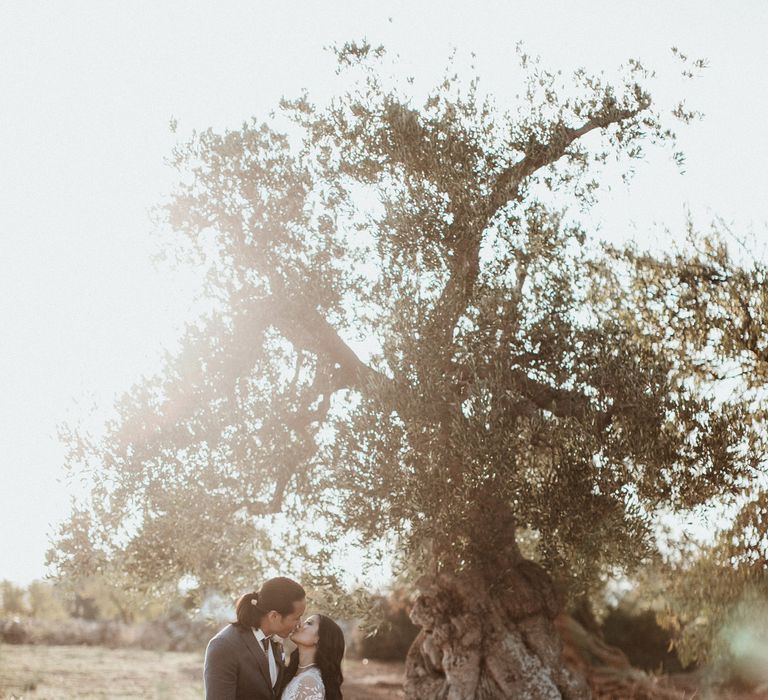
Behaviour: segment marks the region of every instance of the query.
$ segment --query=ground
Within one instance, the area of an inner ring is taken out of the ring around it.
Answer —
[[[203,696],[202,673],[202,653],[157,652],[140,650],[77,646],[37,646],[0,644],[0,699],[5,700],[70,700],[76,698],[80,700],[144,698],[158,700],[199,700]],[[345,676],[344,693],[345,700],[394,700],[404,697],[400,688],[404,665],[345,660],[344,672]]]

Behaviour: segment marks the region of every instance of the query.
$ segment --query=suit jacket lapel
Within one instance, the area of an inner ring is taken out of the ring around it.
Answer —
[[[246,645],[256,659],[258,665],[266,681],[268,688],[272,689],[272,684],[269,669],[269,663],[263,648],[257,640],[252,630],[250,628],[244,632],[244,640]]]

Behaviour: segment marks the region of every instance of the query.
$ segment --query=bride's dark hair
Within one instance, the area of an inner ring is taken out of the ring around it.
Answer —
[[[342,700],[341,686],[343,682],[343,676],[341,668],[341,663],[345,649],[345,642],[343,633],[339,626],[331,619],[323,615],[318,615],[319,619],[318,642],[315,661],[320,671],[325,689],[325,700]]]

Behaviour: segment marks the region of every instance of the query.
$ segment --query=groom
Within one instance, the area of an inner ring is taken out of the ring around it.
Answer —
[[[306,607],[305,592],[301,585],[289,578],[277,577],[266,581],[257,593],[246,593],[236,603],[236,622],[231,623],[211,639],[205,653],[204,675],[206,700],[277,700],[288,680],[281,645],[272,639],[272,635],[285,638],[297,627]]]

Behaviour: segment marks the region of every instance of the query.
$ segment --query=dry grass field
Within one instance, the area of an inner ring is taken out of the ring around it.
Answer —
[[[131,698],[181,700],[202,698],[202,654],[118,649],[110,649],[101,647],[0,645],[0,697],[4,700],[71,700],[76,698],[86,700],[119,700]],[[403,697],[399,687],[403,665],[346,661],[344,669],[346,680],[344,687],[345,700],[395,700]]]

